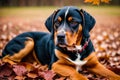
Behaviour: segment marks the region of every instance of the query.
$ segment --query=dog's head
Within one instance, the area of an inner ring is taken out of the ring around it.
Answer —
[[[81,9],[76,8],[76,7],[71,6],[68,6],[64,7],[60,9],[59,9],[52,14],[46,21],[45,24],[48,30],[53,34],[54,38],[55,44],[61,46],[67,45],[71,46],[73,45],[77,45],[79,44],[80,46],[80,41],[83,36],[87,38],[89,38],[89,32],[93,27],[95,23],[95,19],[89,14],[85,11]]]

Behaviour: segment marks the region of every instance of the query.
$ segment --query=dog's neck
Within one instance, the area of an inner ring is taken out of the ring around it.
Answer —
[[[77,71],[82,70],[82,66],[88,62],[83,60],[82,60],[81,56],[82,58],[82,51],[84,51],[87,47],[90,40],[90,39],[85,40],[87,41],[80,41],[82,42],[86,42],[82,45],[83,44],[79,45],[76,45],[74,49],[72,50],[68,50],[67,47],[63,48],[62,48],[58,46],[56,48],[63,53],[68,55],[69,56],[64,58],[66,59],[72,63],[76,66],[76,69]]]

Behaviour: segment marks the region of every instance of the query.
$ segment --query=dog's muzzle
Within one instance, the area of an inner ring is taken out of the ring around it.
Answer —
[[[63,45],[67,44],[66,43],[65,36],[65,34],[61,33],[63,34],[58,34],[57,36],[57,40],[58,44]]]

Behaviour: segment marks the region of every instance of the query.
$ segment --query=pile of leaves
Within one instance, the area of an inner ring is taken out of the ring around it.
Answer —
[[[110,69],[117,73],[118,74],[120,74],[120,32],[119,34],[120,30],[120,29],[117,28],[120,28],[120,25],[112,23],[110,23],[106,25],[103,24],[96,26],[94,30],[92,31],[95,32],[91,34],[91,36],[95,49],[97,53],[98,54],[96,54],[100,62]],[[96,34],[98,35],[95,35]]]
[[[58,74],[57,76],[52,70],[48,70],[48,69],[47,65],[44,66],[36,63],[32,64],[27,62],[22,62],[17,64],[11,65],[7,63],[2,63],[4,62],[0,61],[0,79],[7,80],[15,80],[13,79],[22,80],[32,80],[32,79],[36,80],[40,79],[41,80],[55,80],[53,79],[58,80],[64,79],[64,77],[60,78]]]
[[[91,34],[91,38],[94,45],[95,49],[97,53],[98,54],[96,54],[100,62],[101,63],[109,69],[120,75],[120,32],[120,25],[109,22],[109,24],[105,24],[102,22],[104,24],[97,24],[93,30],[92,30]],[[68,79],[70,78],[61,76],[50,70],[48,70],[47,66],[40,65],[40,64],[24,62],[23,64],[23,62],[13,65],[7,64],[9,63],[3,63],[0,59],[0,80],[8,79],[9,80],[17,79],[19,80],[30,79],[39,80],[37,79],[44,80],[70,80]],[[11,20],[4,19],[6,20],[4,21],[1,20],[0,27],[0,56],[1,54],[3,49],[7,43],[8,42],[14,37],[19,34],[23,32],[30,31],[47,31],[44,26],[43,21],[39,21],[35,22],[34,21],[28,22],[18,20],[16,23],[15,19]],[[108,80],[108,79],[91,73],[86,71],[87,70],[83,70],[83,71],[79,73],[81,73],[87,77],[91,80]]]

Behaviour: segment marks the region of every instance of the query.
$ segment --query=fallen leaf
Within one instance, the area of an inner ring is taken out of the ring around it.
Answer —
[[[17,76],[13,79],[18,80],[25,80],[26,77],[24,76]]]
[[[13,71],[12,70],[12,66],[6,63],[2,63],[4,64],[0,65],[0,77],[4,78],[6,76],[10,76],[11,75]]]
[[[23,65],[20,65],[16,64],[14,65],[13,66],[13,70],[17,76],[22,76],[26,74],[27,70]]]
[[[18,63],[18,65],[24,66],[27,71],[28,72],[32,71],[36,68],[33,66],[34,65],[28,62],[20,62],[22,63]]]
[[[107,66],[107,68],[119,75],[120,75],[120,67],[113,66],[111,67],[112,66]]]
[[[67,78],[65,77],[61,77],[58,79],[55,80],[65,80]]]
[[[46,80],[53,80],[53,78],[56,74],[51,70],[47,71],[42,71],[42,72],[40,71],[39,70],[38,75]]]
[[[33,73],[27,73],[27,76],[30,78],[37,78],[39,76],[37,74]]]

